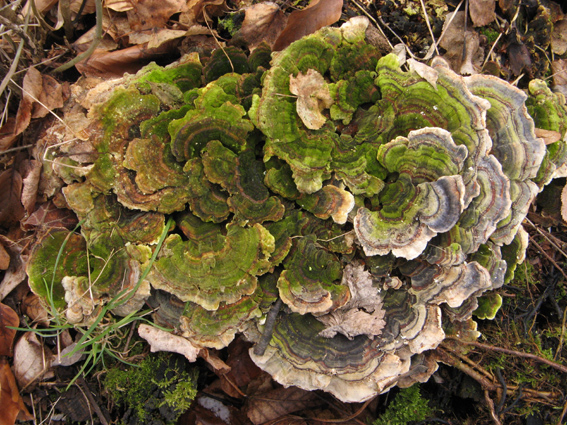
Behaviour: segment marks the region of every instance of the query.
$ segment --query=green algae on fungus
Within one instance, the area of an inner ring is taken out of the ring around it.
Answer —
[[[498,295],[489,293],[511,279],[516,265],[523,260],[528,238],[521,223],[540,188],[564,171],[567,149],[563,139],[547,147],[535,134],[536,127],[565,133],[565,103],[556,102],[549,120],[541,118],[541,110],[556,97],[544,87],[534,85],[529,96],[496,77],[460,77],[439,57],[428,65],[410,61],[406,72],[396,55],[381,56],[366,39],[368,20],[358,17],[337,28],[324,28],[273,54],[269,65],[265,46],[248,56],[234,47],[213,53],[207,60],[193,54],[166,68],[153,65],[112,85],[109,94],[96,87],[91,97],[103,100],[87,113],[93,153],[77,172],[54,167],[67,185],[61,190],[69,206],[83,221],[81,234],[53,232],[35,247],[28,269],[32,289],[44,297],[53,289],[58,308],[78,306],[84,321],[121,286],[131,287],[138,269],[145,267],[168,215],[176,220],[145,280],[136,305],[146,302],[156,310],[153,317],[157,324],[173,328],[199,347],[225,348],[239,332],[258,345],[268,344],[264,352],[250,353],[254,361],[282,384],[329,391],[345,402],[361,402],[396,385],[404,387],[427,380],[438,366],[433,350],[450,334],[470,339],[479,337],[473,317],[493,317],[499,305]],[[97,280],[92,300],[82,297],[87,280],[86,249]],[[56,267],[54,258],[67,235],[70,243]],[[275,302],[283,305],[272,326],[269,314]]]

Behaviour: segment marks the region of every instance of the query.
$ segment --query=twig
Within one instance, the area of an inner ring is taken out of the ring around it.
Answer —
[[[495,409],[497,414],[501,413],[507,397],[507,385],[503,377],[501,372],[501,368],[496,368],[496,374],[499,381],[502,387],[502,392],[499,403],[498,404]]]
[[[89,405],[89,410],[91,406],[92,406],[98,417],[103,425],[109,425],[109,420],[101,409],[97,402],[94,399],[91,393],[89,388],[84,379],[84,378],[80,377],[77,382],[78,386],[86,397]]]
[[[434,34],[431,27],[427,13],[425,5],[423,0],[420,0],[421,7],[422,7],[427,27],[432,38],[433,45],[436,53],[439,55],[439,51],[438,50],[437,45]]]
[[[563,268],[559,266],[555,260],[546,252],[545,251],[535,240],[531,240],[530,243],[533,243],[540,252],[556,267],[563,276],[567,279],[567,274],[563,269]]]
[[[10,81],[18,66],[20,57],[24,46],[25,41],[23,37],[20,41],[19,45],[9,70],[0,84],[0,96],[3,92]],[[29,20],[29,12],[26,16],[25,21],[24,31],[27,31]]]
[[[351,415],[345,418],[335,419],[331,419],[317,418],[318,423],[319,422],[330,423],[342,423],[354,420],[361,414],[374,399],[374,397],[364,402],[364,403],[358,410]]]
[[[488,350],[502,353],[530,359],[543,363],[556,369],[563,373],[567,373],[567,367],[542,357],[533,354],[521,352],[500,347],[493,346],[477,342],[469,341],[461,341],[454,337],[450,336],[446,338],[459,341],[463,344],[471,345],[480,348]]]
[[[278,314],[281,308],[283,303],[281,299],[282,298],[278,298],[275,304],[271,308],[267,315],[263,333],[260,340],[254,348],[254,354],[260,356],[264,354],[271,339],[273,331],[275,326],[275,322]]]
[[[493,400],[491,399],[489,395],[488,390],[485,390],[484,393],[485,400],[490,412],[491,417],[496,425],[502,425],[502,424],[497,415],[495,409]]]
[[[78,63],[89,58],[94,51],[98,45],[102,38],[103,11],[102,4],[102,0],[95,0],[96,14],[96,25],[94,37],[92,42],[88,49],[83,53],[76,56],[75,58],[53,70],[54,73],[62,72],[72,67]]]
[[[561,415],[557,423],[557,425],[561,425],[564,424],[563,420],[567,412],[567,401],[566,401],[563,408]]]
[[[526,217],[525,220],[543,237],[555,248],[567,259],[567,253],[564,252],[547,234],[542,231],[530,220]]]
[[[464,363],[453,354],[438,346],[436,353],[440,361],[447,364],[457,368],[464,373],[471,377],[481,385],[485,390],[491,391],[495,391],[500,387],[494,383],[469,366]]]

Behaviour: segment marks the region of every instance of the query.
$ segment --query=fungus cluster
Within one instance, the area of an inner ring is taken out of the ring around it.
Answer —
[[[50,291],[70,322],[88,324],[106,301],[125,289],[137,290],[125,306],[116,307],[115,314],[128,314],[146,303],[157,308],[154,321],[173,327],[197,346],[223,348],[240,332],[253,342],[267,344],[266,349],[251,351],[252,360],[282,384],[329,391],[341,400],[358,403],[396,385],[405,386],[428,379],[438,366],[433,351],[448,334],[477,337],[473,313],[482,318],[493,317],[500,303],[498,296],[482,294],[511,280],[515,265],[523,259],[528,237],[521,224],[533,199],[545,184],[565,170],[567,150],[564,138],[548,146],[535,135],[534,115],[541,129],[566,133],[565,108],[542,83],[530,86],[531,96],[493,76],[457,76],[440,57],[429,66],[409,60],[404,66],[394,54],[382,57],[366,39],[367,19],[354,18],[339,28],[325,28],[270,56],[262,45],[248,57],[235,47],[216,51],[206,59],[193,54],[166,69],[151,64],[136,75],[93,89],[68,110],[68,117],[81,115],[81,104],[89,110],[81,125],[90,136],[81,146],[90,145],[90,155],[73,155],[72,144],[53,149],[61,157],[53,168],[68,206],[82,221],[80,233],[53,230],[35,246],[28,268],[31,289],[44,296]],[[149,258],[169,216],[176,220],[154,263]],[[273,324],[265,319],[278,298],[283,304]],[[553,114],[540,114],[547,102],[555,105]],[[141,270],[150,269],[139,285]]]

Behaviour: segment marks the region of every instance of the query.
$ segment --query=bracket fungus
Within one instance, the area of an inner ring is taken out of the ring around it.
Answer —
[[[197,346],[223,348],[239,333],[263,348],[250,352],[253,360],[282,384],[328,391],[346,402],[364,401],[396,385],[405,386],[428,379],[437,367],[434,350],[448,333],[469,339],[478,336],[473,316],[492,318],[501,302],[496,294],[482,296],[512,278],[515,265],[523,260],[528,238],[521,224],[533,199],[546,183],[566,170],[566,105],[541,83],[534,83],[528,94],[497,78],[480,75],[464,78],[453,72],[441,57],[428,65],[410,61],[407,71],[393,53],[382,57],[366,39],[367,19],[358,17],[337,28],[324,28],[273,54],[270,64],[254,53],[249,57],[234,47],[201,59],[195,53],[164,69],[153,64],[134,75],[91,90],[83,128],[89,130],[93,153],[87,163],[70,160],[53,168],[68,206],[83,220],[80,233],[52,232],[36,245],[28,266],[31,287],[42,296],[52,289],[58,305],[82,324],[119,289],[132,288],[143,267],[151,267],[135,303],[123,315],[145,302],[155,308],[154,321],[174,328]],[[176,221],[154,262],[148,260],[161,233],[167,216]],[[561,133],[561,138],[548,146],[536,134],[536,127]],[[78,98],[68,114],[82,109]],[[552,103],[553,115],[541,113]]]

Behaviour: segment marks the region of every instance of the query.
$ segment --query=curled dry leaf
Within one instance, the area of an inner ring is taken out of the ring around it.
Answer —
[[[150,345],[152,352],[162,351],[178,353],[186,357],[191,362],[195,362],[198,354],[199,354],[200,348],[194,346],[191,342],[184,338],[170,333],[146,324],[141,324],[138,329],[139,335],[147,341]]]
[[[249,49],[252,50],[263,42],[267,43],[271,48],[275,42],[277,38],[283,30],[287,21],[287,16],[283,13],[278,5],[272,2],[266,2],[253,5],[245,10],[245,18],[237,35],[245,41]]]
[[[322,75],[313,69],[309,69],[305,75],[300,72],[296,77],[290,74],[290,92],[298,96],[296,107],[299,116],[307,128],[314,130],[318,130],[323,126],[327,119],[322,113],[323,109],[329,109],[333,103],[328,86]]]
[[[28,411],[19,393],[18,387],[15,380],[9,364],[6,359],[0,359],[0,406],[2,406],[0,414],[0,425],[13,425],[16,421],[17,418],[28,421],[35,419]]]
[[[4,299],[10,292],[26,278],[24,263],[28,260],[28,255],[21,255],[21,248],[7,238],[3,238],[2,240],[10,256],[10,263],[2,281],[0,283],[0,301]]]
[[[23,185],[21,197],[21,202],[26,212],[26,215],[30,215],[34,210],[37,194],[42,165],[41,161],[31,160],[26,160],[24,164],[25,172],[24,171]]]
[[[49,370],[53,359],[53,355],[50,350],[42,345],[34,332],[26,332],[17,342],[14,351],[14,359],[13,364],[14,374],[19,385],[23,389],[28,388],[29,386],[42,379],[48,378],[53,376],[53,372]]]
[[[182,13],[187,11],[187,2],[183,0],[131,0],[133,7],[127,11],[128,20],[131,28],[133,31],[147,30],[155,28],[165,28],[168,20],[173,15],[177,13]]]
[[[17,331],[8,327],[17,327],[19,323],[19,318],[15,311],[7,305],[0,303],[0,356],[12,356],[13,340]]]
[[[465,24],[465,12],[452,12],[447,14],[443,30],[443,37],[438,44],[447,51],[443,57],[450,63],[452,69],[461,71],[461,74],[474,74],[474,64],[480,68],[482,61],[482,57],[478,54],[479,44],[479,37],[477,31],[470,31],[464,32]],[[465,44],[465,56],[463,60],[463,46]],[[454,20],[452,17],[454,13],[456,13]]]
[[[20,173],[14,169],[8,169],[0,174],[0,186],[2,190],[0,193],[0,226],[3,227],[8,228],[17,223],[24,216],[24,209],[20,200],[23,183]]]
[[[262,394],[261,397],[250,397],[247,406],[247,415],[251,422],[256,425],[268,423],[277,419],[298,411],[307,409],[311,409],[322,404],[322,399],[315,393],[310,391],[306,391],[296,387],[278,388]]]
[[[563,19],[553,24],[553,30],[551,34],[551,46],[553,53],[559,55],[563,55],[567,50],[567,19]]]
[[[157,48],[150,49],[144,44],[130,47],[116,51],[109,52],[97,51],[85,62],[78,63],[76,67],[79,72],[88,77],[99,77],[107,79],[119,77],[123,76],[125,72],[133,74],[143,67],[149,61],[166,55],[173,50],[173,46],[171,43],[166,43]]]
[[[9,266],[10,262],[10,258],[9,254],[6,250],[2,242],[0,242],[0,270],[7,270]]]
[[[274,51],[283,50],[293,42],[305,36],[313,33],[323,27],[331,25],[338,21],[342,13],[343,0],[312,0],[307,8],[300,10],[296,10],[290,14],[285,28],[274,43],[273,48]]]
[[[28,126],[32,118],[41,118],[54,109],[62,107],[64,101],[63,88],[53,77],[46,75],[42,75],[36,68],[29,68],[23,80],[23,93],[14,122],[9,122],[10,125],[3,126],[0,135],[0,146],[3,150],[9,148],[17,135],[21,134]]]
[[[479,27],[487,25],[494,21],[496,16],[495,13],[495,0],[470,0],[469,7],[469,11],[471,19],[475,27]]]

